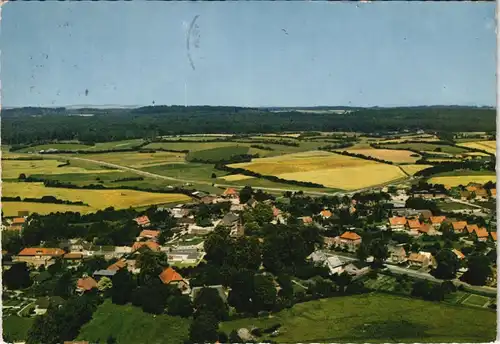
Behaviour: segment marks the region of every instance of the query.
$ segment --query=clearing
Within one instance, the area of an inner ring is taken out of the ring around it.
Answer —
[[[53,196],[59,199],[73,201],[81,201],[87,204],[92,208],[96,210],[111,207],[118,209],[156,204],[164,204],[176,202],[180,203],[189,201],[191,198],[183,194],[156,193],[132,190],[116,189],[101,190],[83,189],[73,189],[46,187],[41,183],[26,183],[4,182],[2,191],[4,196],[11,197],[19,196],[24,199],[28,197],[37,198],[44,196]]]
[[[349,149],[346,151],[355,154],[359,154],[396,163],[413,163],[420,159],[420,155],[410,151],[406,150],[377,149]]]
[[[131,305],[115,305],[108,299],[96,310],[91,321],[83,326],[78,336],[77,340],[84,340],[93,343],[104,343],[109,336],[113,335],[119,344],[161,344],[176,344],[183,343],[188,337],[190,320],[179,317],[175,317],[167,315],[159,315],[155,316],[144,312],[139,308]]]
[[[431,302],[399,296],[375,293],[331,298],[297,304],[291,308],[277,313],[272,317],[246,318],[222,323],[222,329],[227,333],[234,329],[256,327],[266,328],[281,323],[280,334],[272,339],[279,342],[397,342],[485,342],[494,341],[496,334],[496,313],[486,309],[474,309],[441,303]],[[266,338],[259,338],[260,343]]]
[[[241,163],[229,165],[230,167],[247,169],[265,175],[274,175],[283,179],[312,182],[325,185],[327,187],[346,190],[353,190],[381,184],[406,177],[405,175],[398,167],[358,158],[322,151],[310,151],[301,153],[291,154],[269,158],[255,159],[248,163]]]

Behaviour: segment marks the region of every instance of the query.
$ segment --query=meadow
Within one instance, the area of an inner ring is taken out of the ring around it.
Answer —
[[[310,151],[308,152],[298,153],[269,158],[255,159],[248,163],[241,163],[229,165],[230,167],[247,169],[265,175],[274,175],[284,179],[292,180],[313,182],[337,189],[352,190],[385,183],[405,177],[405,175],[398,167],[367,160],[321,151]]]
[[[186,156],[186,160],[191,161],[196,160],[200,160],[214,162],[228,160],[237,155],[249,154],[249,147],[245,146],[234,145],[234,146],[221,147],[195,151],[190,153]]]
[[[435,149],[438,149],[437,153],[441,152],[444,153],[455,154],[459,154],[467,152],[467,150],[463,148],[446,145],[438,144],[427,143],[421,142],[423,143],[404,143],[394,144],[388,145],[382,148],[398,149],[405,150],[415,150],[423,152],[436,153]]]
[[[460,146],[477,149],[483,150],[493,154],[496,154],[496,141],[492,140],[493,141],[478,141],[468,142],[457,144]]]
[[[86,154],[83,158],[92,160],[101,161],[114,164],[136,168],[159,165],[167,163],[182,163],[185,159],[185,153],[167,152],[160,151],[155,153],[143,152],[118,152],[108,153],[90,154]]]
[[[76,340],[84,340],[93,343],[104,343],[110,335],[114,336],[119,344],[176,344],[183,343],[188,337],[190,320],[179,317],[175,317],[167,315],[159,315],[155,316],[144,312],[139,308],[131,305],[115,305],[108,299],[96,310],[91,321],[82,327]]]
[[[280,343],[315,342],[414,342],[486,342],[494,340],[496,335],[496,313],[486,309],[477,309],[441,303],[437,303],[399,296],[375,293],[324,299],[297,304],[270,317],[247,318],[224,322],[221,327],[227,333],[234,329],[256,327],[265,328],[281,323],[280,334],[272,339]]]
[[[43,160],[2,160],[2,179],[17,179],[23,172],[26,176],[34,174],[59,174],[82,173],[105,173],[109,171],[103,169],[95,170],[90,170],[80,165],[80,166],[70,163],[70,165],[59,167],[58,166],[65,163],[62,161],[45,159]]]
[[[11,316],[2,317],[2,322],[3,338],[5,343],[7,343],[7,339],[23,342],[26,338],[28,332],[34,321],[34,318],[25,317],[21,317],[14,315],[9,315]]]
[[[496,175],[492,174],[486,175],[488,174],[469,174],[471,175],[439,176],[433,177],[428,180],[429,183],[436,184],[442,184],[446,186],[453,187],[460,185],[464,186],[471,182],[474,182],[484,184],[489,181],[496,182]]]
[[[53,196],[62,200],[77,201],[81,201],[86,204],[91,208],[96,210],[111,207],[118,209],[133,207],[137,207],[154,204],[164,204],[176,202],[185,202],[191,200],[188,196],[181,194],[154,193],[141,191],[120,189],[104,190],[78,189],[73,189],[46,187],[41,183],[24,183],[4,182],[2,192],[2,196],[13,197],[19,196],[22,198],[32,197],[33,198],[40,198],[43,196]]]
[[[37,213],[43,215],[59,212],[78,212],[82,214],[92,212],[95,210],[93,208],[86,206],[75,205],[57,204],[46,203],[30,202],[18,202],[2,201],[2,211],[5,216],[17,216],[19,211],[27,210],[31,213]]]
[[[420,159],[419,155],[407,150],[402,150],[380,149],[349,149],[346,151],[355,154],[361,154],[367,156],[373,157],[379,159],[396,163],[413,163]]]
[[[400,168],[404,170],[407,174],[411,175],[411,176],[420,171],[427,168],[432,167],[432,165],[416,164],[411,164],[407,165],[400,165]]]
[[[46,144],[33,146],[24,148],[17,151],[18,152],[23,153],[34,152],[38,152],[42,150],[54,149],[63,150],[85,150],[91,148],[92,148],[92,146],[79,143],[49,143],[51,144]]]

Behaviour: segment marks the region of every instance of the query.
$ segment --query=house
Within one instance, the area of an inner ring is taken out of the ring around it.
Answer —
[[[492,188],[491,190],[490,188],[491,198],[496,198],[496,188]]]
[[[102,277],[106,277],[111,278],[115,275],[117,271],[115,270],[98,270],[93,273],[93,277],[95,277],[98,279],[100,279]]]
[[[389,218],[389,222],[390,226],[393,231],[401,231],[405,230],[405,227],[407,223],[407,221],[406,217],[402,217],[397,216]]]
[[[168,254],[168,262],[171,263],[175,263],[194,264],[198,262],[202,257],[202,254],[196,249],[183,249],[185,250],[178,249],[174,249],[169,251]]]
[[[187,229],[189,234],[203,236],[201,235],[206,235],[213,231],[214,231],[215,228],[220,221],[215,221],[217,222],[212,222],[212,225],[210,226],[202,227],[204,226],[199,226],[195,224],[189,225]]]
[[[474,192],[475,196],[475,199],[478,200],[487,200],[489,197],[487,190],[483,188],[479,188]]]
[[[305,225],[309,225],[313,223],[313,219],[311,217],[307,216],[308,217],[302,217],[303,224]]]
[[[76,263],[82,261],[84,256],[83,253],[77,252],[73,253],[67,253],[63,255],[63,259],[64,261]]]
[[[460,258],[460,260],[465,258],[465,255],[460,251],[456,249],[453,249],[452,252],[456,255],[459,260]]]
[[[489,236],[487,229],[482,227],[475,231],[475,237],[477,241],[484,242],[488,240]]]
[[[116,262],[109,266],[108,266],[107,270],[114,271],[118,271],[123,268],[127,267],[127,264],[125,259],[121,259]]]
[[[150,221],[148,217],[149,216],[141,216],[133,220],[141,227],[146,227],[150,226]]]
[[[178,288],[185,294],[185,293],[189,293],[189,285],[187,281],[177,272],[171,267],[167,267],[160,273],[159,277],[162,282],[167,285],[170,284],[177,285]]]
[[[429,220],[433,215],[431,211],[426,209],[422,210],[416,210],[420,217],[424,220]]]
[[[128,246],[115,246],[115,257],[118,258],[126,254],[128,254],[132,252],[132,248]]]
[[[410,266],[422,267],[423,268],[428,266],[429,264],[429,259],[427,256],[420,253],[411,253],[408,258],[408,260],[407,260]]]
[[[459,192],[460,195],[460,199],[464,201],[469,200],[472,196],[472,192],[465,190]]]
[[[139,250],[143,248],[147,248],[151,250],[151,251],[158,252],[160,249],[160,245],[155,242],[151,241],[146,241],[144,242],[135,242],[132,247],[131,251],[132,253]]]
[[[330,274],[336,274],[334,273],[341,274],[343,271],[343,267],[346,263],[340,260],[338,256],[332,255],[327,256],[324,252],[320,251],[316,251],[308,256],[308,259],[315,263],[326,267],[330,270]]]
[[[431,235],[431,236],[439,234],[434,228],[432,225],[427,224],[423,224],[417,229],[418,233],[423,234]]]
[[[35,314],[38,315],[42,315],[46,313],[50,305],[53,306],[58,307],[64,304],[65,300],[61,297],[57,296],[50,297],[50,299],[47,295],[46,297],[39,297],[35,302]]]
[[[456,221],[452,222],[453,231],[456,233],[463,233],[467,226],[467,222],[465,221]]]
[[[474,224],[470,224],[469,226],[469,223],[466,227],[466,231],[467,229],[468,234],[472,234],[479,230],[479,227],[478,226]]]
[[[328,219],[332,216],[332,212],[329,210],[323,210],[320,212],[320,216],[324,219]]]
[[[431,216],[430,219],[432,225],[435,229],[439,229],[444,221],[446,220],[446,216]]]
[[[14,219],[13,217],[11,224],[14,225],[24,225],[26,222],[26,218],[24,217],[15,217]]]
[[[497,232],[490,232],[491,239],[495,242],[497,241]]]
[[[193,302],[196,297],[203,288],[209,288],[216,289],[219,295],[219,296],[223,301],[225,304],[227,301],[227,296],[225,292],[224,287],[221,285],[210,285],[212,286],[197,287],[193,287],[191,291],[191,292],[190,296]]]
[[[215,196],[207,195],[209,196],[205,196],[200,199],[200,202],[204,204],[214,204],[217,197]]]
[[[230,212],[226,214],[218,224],[221,225],[222,225],[232,230],[236,228],[238,224],[239,220],[239,216],[233,213]]]
[[[182,208],[182,204],[171,209],[170,212],[174,218],[179,219],[185,217],[186,217],[189,215],[190,211],[191,210]]]
[[[91,277],[86,277],[78,279],[77,284],[76,291],[80,294],[82,294],[93,289],[93,288],[97,288],[97,281]]]
[[[393,263],[399,264],[407,261],[407,255],[406,251],[403,246],[393,246],[389,247],[389,256],[388,260]]]
[[[42,265],[47,267],[55,262],[55,258],[62,257],[65,253],[65,251],[59,248],[25,248],[17,254],[13,259],[14,262],[25,262],[29,265],[34,265],[32,266],[38,267]]]
[[[355,232],[347,231],[340,236],[336,238],[336,244],[339,245],[343,246],[347,246],[348,250],[353,251],[355,251],[357,248],[361,243],[361,237],[357,234]]]
[[[331,246],[335,246],[337,243],[337,241],[335,237],[323,237],[325,246],[326,248],[330,248]]]
[[[238,192],[233,188],[228,188],[222,193],[222,197],[227,198],[239,198]]]
[[[160,231],[158,230],[147,230],[147,229],[141,231],[138,237],[139,241],[141,239],[147,239],[156,241],[158,238],[160,234]]]
[[[419,229],[422,225],[418,219],[411,219],[407,220],[407,226],[410,231],[414,231]]]

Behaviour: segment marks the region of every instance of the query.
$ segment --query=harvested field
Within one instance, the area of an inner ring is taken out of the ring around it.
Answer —
[[[220,178],[227,181],[236,181],[252,179],[255,177],[253,177],[240,174],[237,174],[233,175],[228,175]]]
[[[405,177],[405,175],[398,167],[367,160],[321,151],[310,151],[308,152],[298,153],[269,158],[255,159],[249,163],[232,164],[230,167],[247,169],[265,175],[274,175],[284,179],[313,182],[337,189],[352,190],[381,184]]]
[[[407,150],[402,150],[380,149],[349,149],[346,151],[355,154],[359,154],[396,163],[412,163],[420,159],[419,155]],[[418,156],[411,156],[416,155]]]
[[[422,170],[427,168],[432,167],[432,165],[414,164],[410,165],[402,165],[400,166],[404,171],[410,175],[413,175],[418,172]]]
[[[496,154],[496,141],[491,140],[493,141],[479,141],[462,143],[458,144],[459,146],[483,150],[493,154]]]
[[[45,203],[31,202],[2,202],[2,210],[5,216],[17,216],[19,211],[25,210],[31,213],[37,213],[41,215],[45,215],[50,213],[61,212],[73,212],[86,213],[96,211],[93,208],[85,206],[74,205],[56,204]]]
[[[28,176],[34,174],[57,174],[80,173],[98,173],[109,172],[109,170],[89,170],[82,167],[78,167],[70,165],[59,167],[57,166],[65,163],[61,161],[44,159],[45,160],[2,160],[2,178],[7,179],[18,178],[21,173],[23,173]]]
[[[487,183],[489,181],[496,182],[496,175],[466,175],[464,176],[446,176],[434,177],[429,179],[429,183],[436,184],[441,184],[452,187],[460,185],[466,185],[471,182],[475,182],[483,184]]]
[[[53,196],[62,200],[77,201],[81,201],[87,204],[94,209],[104,209],[108,207],[113,207],[116,209],[121,209],[131,207],[137,207],[155,204],[163,204],[175,202],[183,202],[191,200],[188,196],[181,194],[173,194],[155,193],[132,190],[119,190],[121,189],[107,190],[73,189],[45,187],[42,183],[24,183],[4,182],[2,190],[2,196],[13,197],[19,196],[22,198],[40,198],[43,196]]]
[[[95,154],[89,154],[84,156],[84,158],[99,161],[137,168],[160,165],[167,163],[183,163],[185,159],[185,153],[164,152],[160,151],[153,153],[125,152],[119,152]]]

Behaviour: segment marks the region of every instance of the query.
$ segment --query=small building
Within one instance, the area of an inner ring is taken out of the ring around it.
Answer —
[[[487,229],[482,227],[475,231],[475,239],[480,242],[485,242],[488,240],[489,236]]]
[[[355,232],[347,231],[340,236],[336,238],[336,245],[345,246],[346,246],[349,251],[355,251],[359,246],[361,243],[361,237],[357,234]]]
[[[101,277],[106,277],[111,278],[115,275],[117,271],[115,270],[98,270],[93,273],[93,277],[95,277],[98,279],[103,278]]]
[[[425,223],[421,225],[417,230],[419,234],[426,234],[432,236],[440,234],[440,233],[437,232],[432,225],[426,224]]]
[[[407,221],[406,217],[402,217],[397,216],[389,218],[389,222],[390,226],[393,231],[401,231],[405,230],[405,227],[407,223]]]
[[[151,223],[150,224],[150,220],[147,215],[146,217],[145,215],[134,219],[135,222],[141,227],[149,227]]]
[[[127,263],[125,259],[121,259],[107,267],[107,270],[114,271],[119,271],[119,270],[127,267]]]
[[[84,256],[83,253],[77,252],[73,253],[67,253],[63,255],[63,260],[68,262],[77,263],[82,261]]]
[[[171,267],[167,267],[160,273],[159,277],[162,282],[167,285],[171,284],[175,285],[181,290],[183,294],[189,293],[190,292],[189,287],[189,283],[177,272]]]
[[[432,225],[435,229],[439,229],[444,221],[446,220],[446,216],[433,216],[429,218],[431,219],[430,220]]]
[[[209,288],[216,289],[219,295],[219,296],[223,301],[225,304],[227,301],[227,296],[223,286],[221,285],[209,285],[211,286],[198,287],[194,287],[192,288],[190,296],[192,301],[196,298],[200,291],[204,288]]]
[[[497,232],[492,232],[494,231],[490,232],[491,240],[495,242],[497,241]]]
[[[143,242],[135,242],[132,247],[131,250],[132,253],[144,248],[150,249],[152,251],[156,252],[160,251],[160,245],[157,243],[153,241],[145,241]]]
[[[468,224],[466,227],[466,229],[468,233],[468,234],[472,234],[479,230],[479,227],[477,225],[473,224]]]
[[[459,260],[461,260],[465,258],[465,255],[460,251],[456,249],[453,249],[452,252],[456,255]]]
[[[95,288],[97,288],[97,281],[91,277],[86,277],[78,279],[76,289],[77,293],[82,294]]]
[[[487,190],[483,188],[479,188],[473,193],[475,194],[475,198],[476,200],[480,200],[484,201],[488,199],[489,197]]]
[[[330,219],[328,218],[332,217],[332,212],[329,210],[328,210],[325,209],[320,212],[320,216],[324,219]]]
[[[307,217],[302,217],[303,224],[306,225],[310,225],[314,222],[313,221],[312,217],[306,216]]]
[[[13,262],[25,262],[29,265],[37,267],[42,266],[48,266],[54,263],[56,258],[61,257],[65,254],[64,250],[57,248],[25,248],[19,252],[17,256],[13,257]]]
[[[407,261],[407,255],[406,251],[403,246],[398,245],[396,246],[390,246],[388,252],[389,250],[389,256],[388,260],[393,263],[399,264]]]
[[[174,249],[169,251],[168,254],[168,259],[169,263],[178,263],[191,264],[195,264],[201,259],[202,255],[198,250],[194,249],[189,249],[191,250],[186,249],[184,250]]]
[[[453,231],[456,233],[463,233],[468,225],[466,221],[455,221],[453,222],[452,223]]]
[[[222,197],[227,198],[239,198],[239,195],[237,191],[233,188],[228,188],[222,193]]]
[[[139,240],[144,239],[152,240],[157,241],[160,234],[160,231],[158,230],[153,230],[145,229],[147,230],[142,230],[138,237]]]
[[[408,258],[408,260],[407,260],[410,266],[414,266],[423,268],[428,266],[429,264],[429,260],[427,256],[420,253],[411,253]]]
[[[422,225],[418,219],[408,219],[407,224],[407,226],[410,231],[414,231],[419,229]]]

